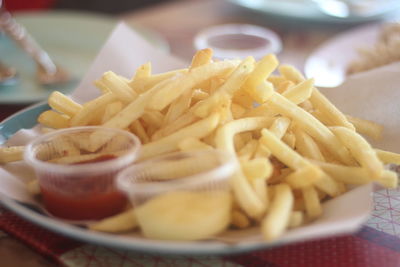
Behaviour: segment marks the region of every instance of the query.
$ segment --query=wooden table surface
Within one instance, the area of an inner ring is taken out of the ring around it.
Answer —
[[[309,53],[325,40],[337,33],[355,25],[333,25],[328,26],[300,24],[288,21],[283,21],[275,17],[266,17],[244,10],[224,1],[214,0],[196,0],[186,1],[182,0],[164,3],[146,9],[129,12],[120,15],[121,19],[139,24],[158,33],[167,40],[170,46],[171,53],[189,62],[195,50],[192,42],[195,35],[201,30],[209,26],[224,23],[249,23],[261,25],[275,30],[281,37],[284,43],[283,52],[278,55],[281,62],[293,64],[300,68]],[[48,261],[12,237],[0,235],[0,266],[54,266],[54,264]],[[21,109],[27,105],[0,105],[0,121]]]

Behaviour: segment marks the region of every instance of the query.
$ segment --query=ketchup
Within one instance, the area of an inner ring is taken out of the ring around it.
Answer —
[[[47,210],[54,215],[65,219],[76,220],[94,220],[103,218],[114,215],[121,212],[125,209],[127,202],[125,195],[114,187],[114,179],[116,172],[112,173],[106,173],[101,175],[81,177],[74,176],[62,177],[51,177],[47,175],[42,176],[41,179],[48,179],[49,183],[47,182],[42,184],[48,184],[57,179],[57,185],[53,186],[41,186],[42,198]],[[94,159],[78,162],[73,164],[82,164],[98,162],[109,160],[116,158],[114,155],[103,155]]]

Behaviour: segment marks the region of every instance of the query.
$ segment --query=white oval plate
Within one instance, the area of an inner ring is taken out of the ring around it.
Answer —
[[[304,69],[305,75],[309,78],[315,78],[315,86],[326,87],[335,87],[341,84],[345,79],[347,66],[350,62],[358,57],[357,48],[364,47],[372,47],[376,41],[379,30],[382,24],[369,24],[363,26],[357,27],[341,34],[339,34],[325,42],[310,54],[305,63]]]

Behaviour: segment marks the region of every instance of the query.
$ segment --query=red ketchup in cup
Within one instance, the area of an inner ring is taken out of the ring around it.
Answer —
[[[25,159],[34,169],[40,186],[43,203],[48,212],[57,217],[72,220],[95,220],[114,215],[124,210],[127,204],[127,198],[115,187],[115,179],[118,172],[132,163],[136,159],[140,146],[140,142],[137,137],[126,131],[93,126],[79,127],[60,130],[41,136],[30,143],[27,147],[25,153]]]

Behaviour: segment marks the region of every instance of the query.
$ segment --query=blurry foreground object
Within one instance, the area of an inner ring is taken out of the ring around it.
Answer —
[[[62,83],[66,82],[70,80],[70,76],[66,71],[59,67],[54,64],[47,52],[43,50],[29,34],[23,26],[17,23],[10,13],[3,7],[0,10],[0,28],[2,31],[19,45],[20,45],[25,52],[34,60],[37,68],[37,72],[36,76],[37,80],[40,84],[47,85]]]
[[[378,39],[372,48],[362,47],[358,48],[358,58],[350,62],[347,69],[347,74],[351,74],[361,72],[392,63],[400,60],[400,23],[391,23],[383,26],[379,34]]]

